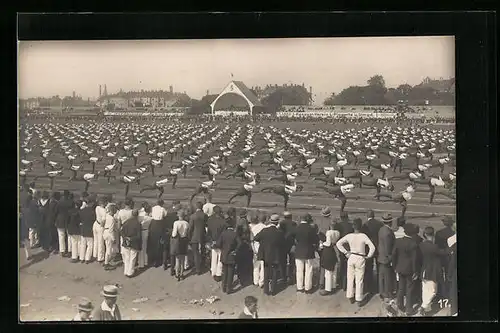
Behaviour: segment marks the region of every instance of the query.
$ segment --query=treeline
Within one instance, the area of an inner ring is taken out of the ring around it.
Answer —
[[[366,86],[351,86],[343,90],[338,94],[333,94],[324,101],[324,105],[395,105],[402,101],[411,105],[425,105],[427,100],[429,105],[455,105],[455,100],[454,79],[444,80],[433,80],[427,79],[419,85],[413,86],[404,83],[396,88],[386,88],[384,78],[380,75],[375,75],[368,80]]]

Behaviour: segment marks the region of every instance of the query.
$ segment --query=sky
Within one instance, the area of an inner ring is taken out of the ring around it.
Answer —
[[[107,85],[108,94],[119,91],[159,89],[168,90],[171,84],[176,92],[186,92],[190,97],[200,99],[208,89],[210,94],[219,94],[231,79],[242,81],[249,87],[257,85],[293,83],[312,87],[314,100],[319,104],[333,92],[337,93],[351,85],[366,85],[366,81],[375,74],[382,74],[388,87],[396,87],[404,82],[416,86],[426,77],[437,78],[449,78],[455,75],[455,47],[453,35],[431,37],[296,38],[268,39],[159,40],[101,41],[20,41],[18,45],[18,86],[20,98],[37,97],[46,97],[55,95],[68,96],[75,92],[85,98],[97,98],[99,94],[99,84]]]

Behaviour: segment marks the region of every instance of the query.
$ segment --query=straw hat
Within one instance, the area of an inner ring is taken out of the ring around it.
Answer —
[[[101,294],[102,296],[107,297],[114,298],[118,296],[118,289],[116,286],[112,285],[107,285],[105,286],[104,286],[102,291]]]
[[[271,215],[270,219],[270,223],[278,223],[280,218],[278,214],[274,214],[272,215]]]
[[[91,312],[93,309],[94,308],[90,300],[86,298],[82,298],[79,303],[77,307],[79,312],[80,311],[87,312]]]
[[[324,217],[330,217],[331,215],[331,209],[328,207],[324,207],[321,211],[321,215]]]

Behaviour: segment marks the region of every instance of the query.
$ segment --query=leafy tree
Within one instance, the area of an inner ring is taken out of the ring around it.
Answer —
[[[377,75],[379,74],[372,76],[367,82],[368,85],[371,86],[377,86],[385,88],[385,81],[382,75]]]

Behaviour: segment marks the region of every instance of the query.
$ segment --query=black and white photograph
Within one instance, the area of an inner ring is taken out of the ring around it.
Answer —
[[[391,317],[452,317],[458,315],[457,284],[455,81],[455,36],[434,36],[210,39],[18,41],[18,104],[19,312],[21,321],[217,320],[230,319]]]

